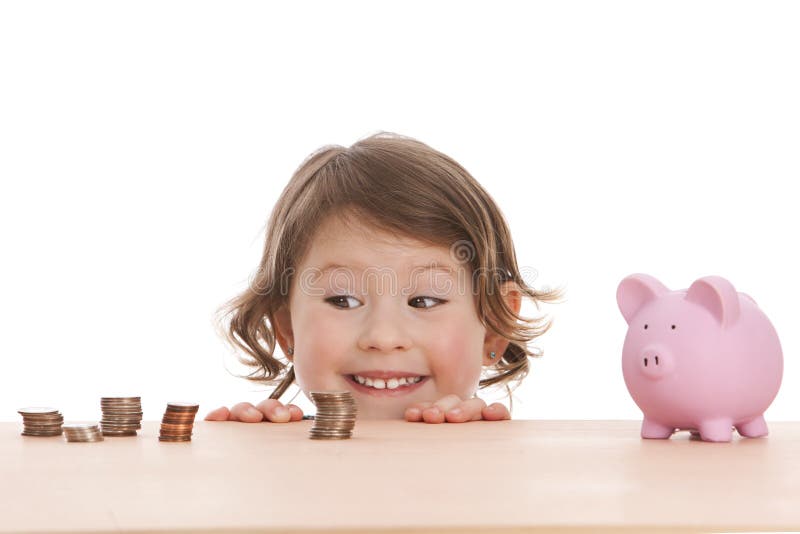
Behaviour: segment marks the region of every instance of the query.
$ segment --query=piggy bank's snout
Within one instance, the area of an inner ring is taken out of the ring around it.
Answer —
[[[665,377],[672,373],[674,366],[674,360],[669,350],[664,347],[655,346],[651,346],[646,348],[642,351],[638,360],[638,367],[642,374],[651,379],[660,379]]]

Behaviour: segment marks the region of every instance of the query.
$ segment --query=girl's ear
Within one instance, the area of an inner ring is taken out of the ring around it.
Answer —
[[[294,347],[293,330],[292,330],[290,313],[288,307],[284,305],[274,314],[274,329],[276,338],[288,360],[293,362],[293,356],[288,349]]]
[[[501,293],[507,305],[517,314],[521,311],[522,295],[514,281],[506,281],[501,287]]]
[[[509,341],[496,334],[492,333],[487,333],[484,344],[484,353],[482,359],[484,365],[489,366],[493,365],[499,361],[507,348]],[[520,313],[522,300],[522,294],[516,285],[513,281],[506,281],[500,287],[500,293],[508,307],[518,315]],[[494,352],[494,357],[491,356]]]

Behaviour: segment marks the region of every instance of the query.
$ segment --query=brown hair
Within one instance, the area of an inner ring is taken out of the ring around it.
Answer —
[[[337,145],[327,145],[310,154],[294,173],[277,202],[268,221],[265,244],[259,268],[247,289],[220,307],[220,325],[228,314],[231,322],[222,330],[229,343],[245,351],[252,359],[238,359],[255,370],[242,378],[278,386],[271,397],[279,397],[292,382],[295,376],[287,361],[274,356],[276,341],[273,329],[275,313],[288,303],[293,272],[304,257],[321,222],[329,215],[348,212],[375,229],[450,249],[452,255],[470,267],[478,316],[484,326],[510,342],[496,365],[485,370],[478,386],[505,385],[510,399],[512,380],[518,384],[529,372],[528,356],[543,356],[543,350],[529,348],[529,342],[547,331],[552,323],[543,319],[526,319],[509,308],[498,289],[504,281],[513,281],[523,297],[528,296],[535,304],[558,301],[562,295],[561,289],[537,291],[525,283],[518,269],[513,243],[506,221],[491,197],[469,173],[453,159],[417,140],[389,132],[380,132],[357,142],[348,148]]]

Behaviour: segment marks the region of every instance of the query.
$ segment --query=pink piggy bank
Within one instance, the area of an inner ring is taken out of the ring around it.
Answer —
[[[671,291],[655,278],[645,274],[633,274],[622,280],[617,289],[618,306],[629,327],[623,346],[622,365],[626,387],[644,415],[641,433],[642,438],[668,438],[677,430],[691,430],[705,441],[726,442],[731,440],[733,426],[742,436],[759,437],[769,434],[763,414],[777,395],[782,379],[783,356],[776,330],[751,297],[737,291],[729,281],[721,277],[711,276],[698,279],[686,290]]]

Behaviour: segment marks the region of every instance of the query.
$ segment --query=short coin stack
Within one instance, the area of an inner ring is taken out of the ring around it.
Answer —
[[[167,409],[163,417],[158,441],[178,442],[191,441],[192,432],[195,415],[198,411],[200,405],[189,403],[173,402],[167,404]]]
[[[55,408],[38,407],[20,408],[17,412],[22,415],[24,428],[21,434],[25,436],[57,436],[62,434],[63,415]]]
[[[101,397],[102,420],[100,421],[102,429],[102,434],[106,436],[136,436],[138,431],[141,427],[142,414],[141,397]]]
[[[63,426],[66,441],[71,442],[97,442],[105,440],[97,424],[69,424]]]
[[[313,426],[310,431],[310,439],[326,440],[337,439],[350,439],[354,427],[357,413],[356,404],[350,392],[345,391],[341,392],[310,392],[310,396],[317,408]]]

